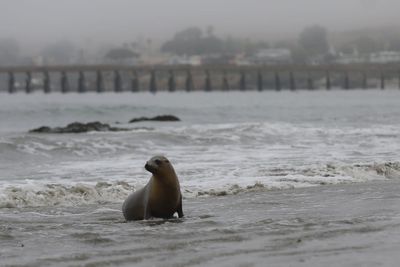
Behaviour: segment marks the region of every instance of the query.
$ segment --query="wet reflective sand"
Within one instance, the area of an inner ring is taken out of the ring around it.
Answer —
[[[195,265],[232,266],[341,266],[396,266],[399,259],[400,241],[400,180],[392,180],[349,185],[338,185],[289,190],[249,192],[231,196],[200,198],[185,200],[184,206],[186,217],[182,219],[162,220],[156,219],[138,222],[124,222],[118,205],[110,205],[102,207],[86,206],[78,208],[44,208],[33,212],[27,208],[22,210],[2,209],[0,216],[0,253],[2,266],[131,266],[135,263],[141,266],[191,266]]]

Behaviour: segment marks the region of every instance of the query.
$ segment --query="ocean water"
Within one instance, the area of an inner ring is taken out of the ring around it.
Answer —
[[[386,90],[247,92],[179,93],[65,94],[0,95],[0,266],[131,266],[135,264],[145,266],[263,266],[267,263],[278,266],[380,266],[392,266],[398,259],[400,224],[400,90]],[[144,168],[145,161],[156,154],[163,154],[170,159],[179,177],[184,198],[184,219],[159,220],[125,223],[120,208],[128,194],[146,184],[150,175]],[[34,134],[27,131],[42,126],[64,126],[74,121],[85,122],[97,121],[131,129],[125,132],[94,132],[78,134]],[[181,117],[181,122],[155,122],[127,123],[131,118],[169,114]]]

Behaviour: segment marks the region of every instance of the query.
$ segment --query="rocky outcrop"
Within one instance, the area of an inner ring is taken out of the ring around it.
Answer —
[[[161,116],[156,116],[151,118],[145,117],[135,118],[129,121],[129,123],[135,123],[145,121],[151,121],[168,122],[179,121],[181,120],[177,117],[172,115],[159,115]]]
[[[53,128],[45,126],[28,131],[31,133],[81,133],[95,131],[103,132],[108,131],[127,131],[130,129],[123,128],[113,127],[108,124],[104,124],[100,122],[93,122],[85,123],[75,122],[63,127],[57,127]]]

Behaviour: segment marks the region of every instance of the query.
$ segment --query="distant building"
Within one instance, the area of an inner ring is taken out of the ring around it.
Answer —
[[[131,65],[138,65],[140,56],[141,55],[127,48],[115,48],[110,50],[106,53],[106,54],[104,58],[106,63],[116,64]],[[82,52],[81,59],[82,62],[86,62],[83,51]]]
[[[185,56],[187,55],[182,56],[174,55],[176,56],[172,56],[167,60],[166,64],[169,65],[188,65],[197,66],[202,64],[202,61],[200,56]]]
[[[291,52],[289,49],[279,48],[276,48],[272,49],[262,49],[257,52],[251,59],[252,63],[256,64],[265,65],[286,64],[288,64],[292,62],[292,57]]]
[[[31,56],[33,57],[28,56],[21,59],[21,64],[30,66],[31,65],[36,66],[40,66],[44,65],[44,60],[42,56]]]
[[[233,62],[234,65],[243,66],[247,66],[252,64],[253,63],[249,60],[245,58],[236,58]]]
[[[201,57],[202,64],[207,65],[222,65],[231,64],[234,62],[235,56],[233,55],[226,55],[216,54],[213,54],[209,55],[205,55]]]
[[[349,54],[341,54],[343,53],[339,54],[336,60],[335,59],[335,63],[342,64],[353,64],[366,63],[370,60],[367,58],[369,57],[361,56],[357,53]]]
[[[379,52],[373,53],[365,55],[359,55],[358,53],[348,54],[339,54],[335,62],[339,64],[350,64],[371,63],[387,63],[400,62],[400,52],[394,51],[381,51]]]
[[[400,52],[394,51],[381,51],[379,52],[370,54],[369,61],[372,63],[387,63],[400,62]]]

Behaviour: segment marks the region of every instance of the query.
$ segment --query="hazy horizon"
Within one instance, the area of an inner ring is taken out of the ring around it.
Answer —
[[[400,7],[400,0],[339,0],[335,1],[321,0],[297,0],[295,4],[290,0],[250,0],[244,1],[222,0],[205,0],[201,1],[179,0],[162,1],[158,0],[139,1],[132,0],[1,0],[2,8],[0,12],[0,39],[7,38],[14,38],[24,46],[28,45],[39,46],[59,40],[69,40],[73,42],[89,46],[95,43],[120,43],[141,38],[150,38],[154,40],[164,40],[169,38],[177,31],[190,26],[197,26],[205,28],[209,25],[214,26],[216,34],[220,36],[232,35],[245,38],[266,39],[279,39],[297,35],[304,27],[317,24],[325,27],[330,31],[343,31],[370,27],[395,26],[400,26],[400,21],[397,14]]]

